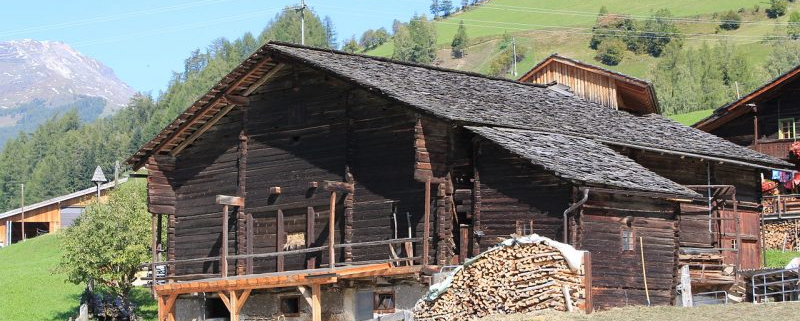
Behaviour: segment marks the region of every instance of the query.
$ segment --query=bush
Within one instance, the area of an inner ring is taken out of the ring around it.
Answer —
[[[770,18],[776,18],[785,15],[787,10],[788,4],[788,0],[770,0],[770,6],[767,10],[767,13]]]
[[[789,24],[787,28],[787,34],[793,39],[799,39],[800,37],[800,12],[791,12],[789,19]]]
[[[739,28],[741,24],[742,19],[740,15],[732,10],[731,10],[726,13],[722,15],[721,19],[720,28],[726,30],[735,30]]]
[[[624,57],[626,46],[621,40],[617,39],[605,39],[598,47],[596,59],[607,65],[617,65],[621,62]]]

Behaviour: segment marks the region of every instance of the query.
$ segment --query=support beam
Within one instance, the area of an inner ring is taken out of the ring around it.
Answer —
[[[169,295],[165,295],[157,297],[158,303],[158,313],[159,321],[175,321],[175,302],[177,298],[177,294],[173,294]]]
[[[228,206],[227,204],[223,206],[222,225],[222,236],[220,262],[220,271],[222,278],[227,278],[228,268],[227,258],[228,254]]]
[[[431,207],[430,209],[431,189],[431,182],[429,178],[425,183],[424,216],[423,249],[422,266],[424,267],[428,265],[429,261],[429,253],[430,231],[430,215]]]
[[[156,264],[158,261],[158,250],[157,246],[158,240],[158,223],[157,214],[152,214],[151,220],[152,222],[151,231],[152,229],[151,252],[152,256],[150,269],[151,273],[151,283],[154,287],[156,284]],[[151,286],[151,295],[155,296],[155,292]]]
[[[223,205],[227,205],[231,206],[240,207],[244,205],[244,198],[242,197],[233,196],[221,195],[217,195],[215,200],[216,204]]]
[[[332,191],[330,195],[329,216],[329,233],[328,237],[329,241],[329,267],[331,270],[335,270],[335,250],[334,246],[335,236],[335,223],[336,201],[336,192]]]
[[[309,307],[313,307],[313,299],[312,301],[311,291],[305,286],[298,286],[297,288],[305,300]]]
[[[254,239],[254,222],[252,214],[246,214],[246,253],[249,255],[254,253],[253,245]],[[246,274],[253,274],[254,262],[252,257],[246,259]]]
[[[277,210],[276,227],[276,252],[283,252],[284,250],[285,237],[284,224],[284,215],[281,209]],[[276,264],[277,268],[277,272],[284,272],[284,264],[285,260],[282,254],[277,257],[277,262]]]
[[[355,189],[353,183],[344,182],[330,181],[323,181],[323,189],[327,191],[334,192],[338,192],[343,194],[346,193],[353,193]]]
[[[314,241],[315,231],[314,227],[315,219],[315,212],[313,207],[307,207],[306,228],[306,248],[310,248],[314,247]],[[316,259],[315,254],[309,254],[307,261],[307,269],[316,269]]]
[[[311,284],[312,292],[312,303],[311,307],[312,311],[312,321],[322,321],[321,314],[321,305],[320,300],[321,296],[320,285],[318,284]]]

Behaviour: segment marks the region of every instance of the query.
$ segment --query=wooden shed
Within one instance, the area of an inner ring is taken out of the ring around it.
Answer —
[[[642,255],[653,304],[671,304],[674,300],[680,249],[692,224],[682,224],[682,208],[700,200],[716,205],[705,219],[717,231],[703,247],[719,251],[721,235],[719,213],[740,214],[732,204],[759,199],[757,170],[789,164],[655,115],[639,116],[604,106],[546,86],[488,77],[472,73],[275,42],[262,46],[127,161],[135,168],[148,167],[149,210],[153,213],[153,265],[167,265],[167,283],[156,286],[160,319],[189,319],[198,313],[234,319],[282,315],[314,320],[359,320],[412,308],[440,268],[466,260],[511,235],[539,234],[592,252],[592,287],[586,305],[600,308],[645,303]],[[735,263],[758,262],[757,253],[738,251]],[[723,189],[730,192],[704,196],[701,191]],[[161,219],[169,221],[166,234],[159,229]]]
[[[583,62],[557,54],[553,54],[536,65],[529,71],[519,78],[519,82],[525,82],[545,84],[557,84],[578,96],[611,108],[627,111],[634,114],[641,115],[652,113],[660,113],[658,102],[654,88],[650,82],[594,65]]]
[[[26,238],[34,237],[42,233],[50,233],[71,226],[76,218],[82,213],[84,207],[96,199],[97,187],[89,188],[18,208],[0,214],[0,246],[13,244],[23,239],[23,224]],[[100,186],[101,194],[101,201],[105,199],[108,192],[114,187],[116,183],[112,182]],[[123,183],[128,179],[122,179],[117,183]]]

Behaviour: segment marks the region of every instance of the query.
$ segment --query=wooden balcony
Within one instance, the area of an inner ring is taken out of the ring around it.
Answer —
[[[763,139],[759,140],[757,145],[751,145],[747,147],[757,151],[771,156],[776,158],[783,159],[788,159],[789,148],[795,141],[791,139]]]

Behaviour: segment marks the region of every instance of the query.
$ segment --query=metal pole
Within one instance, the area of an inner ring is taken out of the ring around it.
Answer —
[[[517,75],[517,56],[516,49],[515,38],[512,38],[513,57],[513,75],[516,79]]]
[[[25,231],[25,224],[24,197],[24,183],[21,183],[21,228],[22,238],[23,242],[26,238]]]
[[[301,22],[301,45],[304,45],[305,43],[304,20],[304,14],[306,6],[304,2],[304,0],[301,0],[300,14]]]

